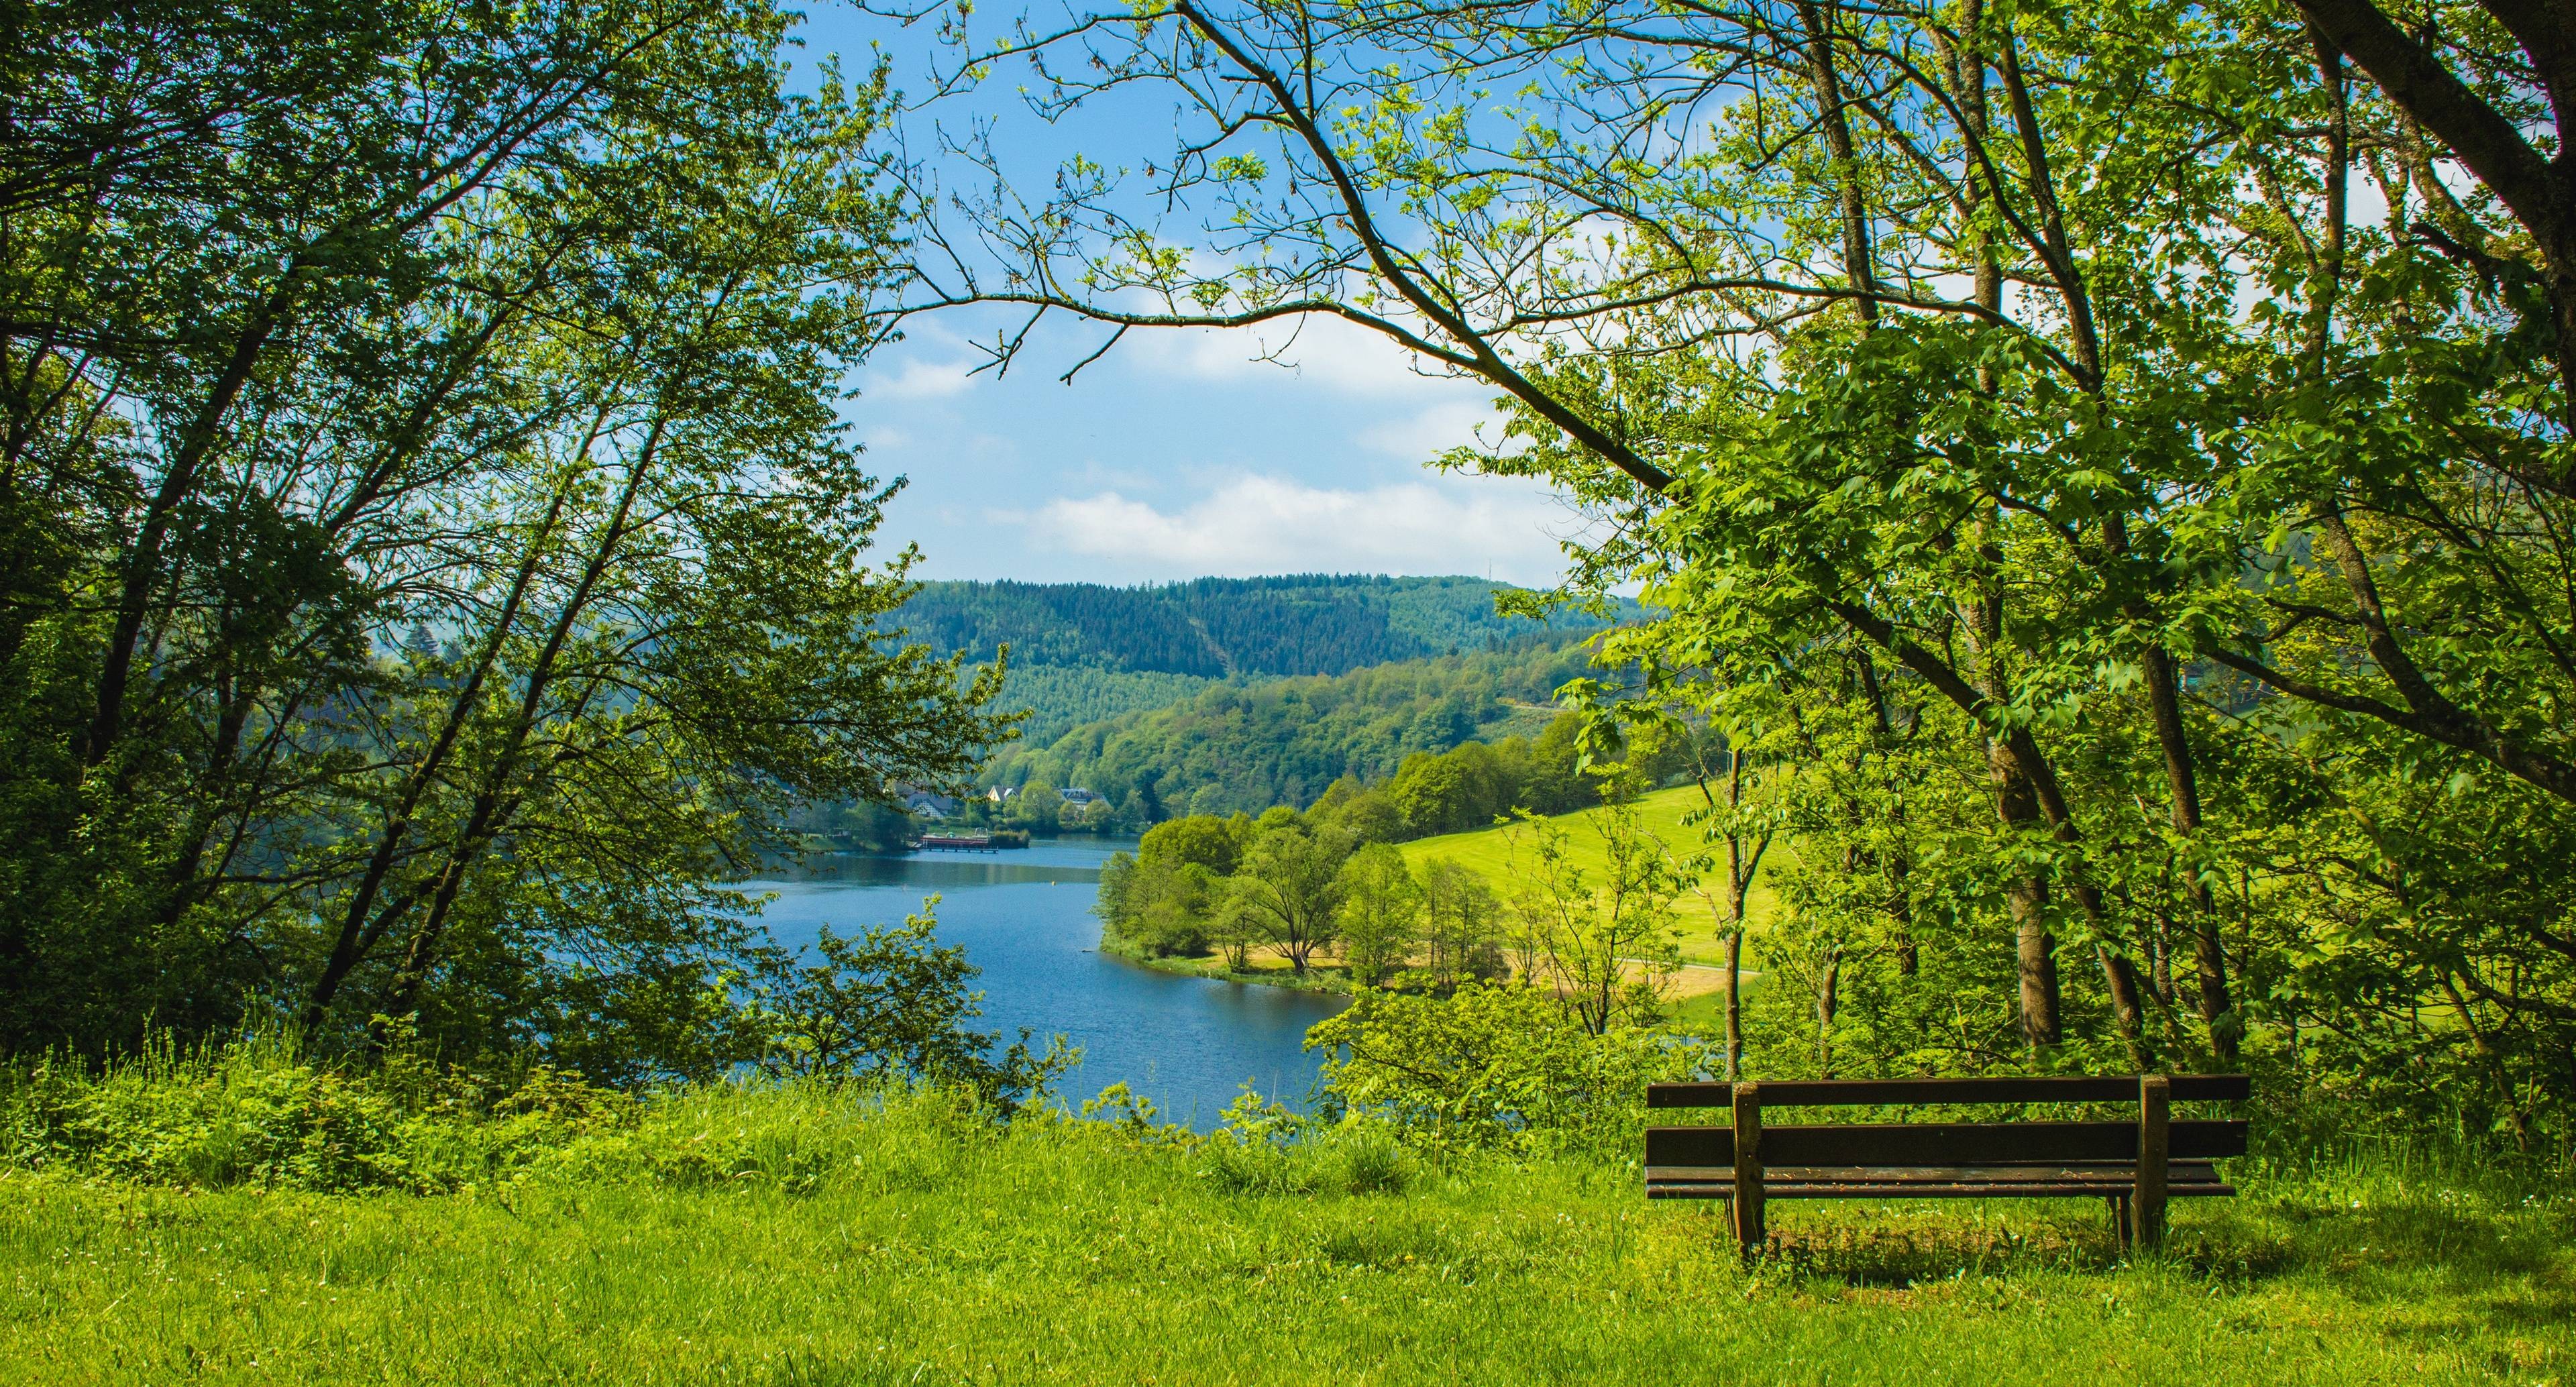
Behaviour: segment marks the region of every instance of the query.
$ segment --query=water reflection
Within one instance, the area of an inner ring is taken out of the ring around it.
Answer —
[[[945,889],[951,887],[1024,884],[1097,884],[1101,876],[1099,867],[1050,866],[1010,860],[1002,854],[925,854],[896,858],[849,854],[835,854],[811,860],[798,877],[800,881]]]

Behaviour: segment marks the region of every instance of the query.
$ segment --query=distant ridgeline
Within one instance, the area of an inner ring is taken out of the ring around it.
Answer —
[[[1492,595],[1511,586],[1473,578],[1293,575],[1245,579],[1204,579],[1159,586],[953,582],[927,583],[902,613],[914,636],[941,650],[961,650],[980,661],[1008,642],[1015,661],[1026,665],[1172,674],[1214,679],[1236,676],[1330,675],[1394,661],[1562,641],[1603,624],[1585,612],[1560,613],[1548,626],[1495,613]]]
[[[1032,710],[1022,740],[998,753],[985,778],[996,784],[1078,785],[1096,790],[1132,819],[1309,801],[1341,774],[1383,778],[1408,754],[1541,730],[1552,689],[1582,670],[1579,642],[1605,623],[1588,612],[1562,612],[1546,624],[1496,613],[1493,594],[1509,586],[1480,579],[1301,575],[1123,588],[1089,584],[931,583],[903,611],[913,638],[981,660],[1008,643],[1013,667],[1006,702]],[[1610,620],[1635,620],[1642,609],[1623,601]]]
[[[1144,709],[1168,707],[1219,681],[1302,675],[1339,675],[1378,664],[1453,654],[1494,653],[1564,645],[1600,628],[1602,620],[1586,612],[1561,612],[1545,624],[1496,613],[1492,595],[1511,586],[1474,578],[1295,575],[1245,579],[1204,579],[1159,586],[958,582],[930,582],[902,611],[914,639],[981,661],[1009,644],[1013,667],[1008,701],[1032,710],[1021,744],[1042,748],[1076,726]],[[1632,620],[1640,609],[1623,601],[1611,619]]]

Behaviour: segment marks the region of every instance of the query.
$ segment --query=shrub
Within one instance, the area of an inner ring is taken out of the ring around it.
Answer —
[[[1423,1172],[1422,1160],[1391,1129],[1362,1115],[1334,1123],[1319,1122],[1262,1099],[1249,1088],[1227,1109],[1219,1131],[1193,1142],[1193,1173],[1221,1191],[1251,1195],[1400,1194],[1414,1187]]]
[[[365,1076],[305,1062],[288,1042],[258,1037],[229,1047],[179,1050],[163,1039],[133,1059],[99,1068],[51,1057],[24,1063],[8,1074],[0,1094],[0,1156],[9,1167],[197,1188],[245,1186],[339,1192],[367,1189],[445,1190],[499,1177],[580,1133],[631,1121],[632,1100],[538,1068],[504,1089],[458,1071],[433,1072],[405,1061]]]
[[[1381,1125],[1409,1145],[1428,1150],[1500,1149],[1528,1155],[1582,1154],[1628,1160],[1643,1126],[1643,1091],[1648,1082],[1692,1077],[1706,1067],[1700,1043],[1645,1029],[1617,1027],[1593,1036],[1554,996],[1517,984],[1469,983],[1447,1001],[1396,994],[1364,994],[1352,1007],[1310,1029],[1307,1046],[1336,1051],[1323,1065],[1326,1091],[1348,1115]]]

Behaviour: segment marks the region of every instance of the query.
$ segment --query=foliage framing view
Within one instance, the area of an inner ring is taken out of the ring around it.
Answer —
[[[882,95],[874,80],[788,95],[777,55],[788,19],[743,0],[514,7],[174,3],[13,7],[0,72],[5,354],[0,354],[0,525],[8,550],[0,627],[0,1047],[128,1050],[154,1026],[189,1036],[284,1024],[331,1051],[417,1038],[455,1056],[521,1052],[607,1080],[713,1072],[766,1051],[763,1018],[807,993],[806,1039],[851,987],[789,970],[730,891],[801,802],[963,779],[1000,726],[981,710],[996,683],[885,637],[910,557],[861,563],[891,488],[866,475],[836,413],[840,380],[873,339],[898,216],[868,150]],[[826,964],[951,983],[922,928],[842,944]],[[915,1036],[887,1054],[947,1054]]]
[[[1846,981],[1914,999],[1914,1055],[1929,1064],[2110,1051],[2132,1064],[2280,1062],[2362,1097],[2527,1138],[2576,1091],[2576,551],[2576,398],[2576,10],[2544,0],[2305,0],[2010,7],[1981,0],[1613,0],[1587,5],[1177,1],[983,29],[962,4],[948,15],[957,91],[1016,81],[1043,118],[1138,99],[1178,109],[1171,146],[1091,151],[1040,180],[969,138],[988,175],[949,201],[922,304],[998,300],[1128,328],[1340,317],[1502,394],[1514,447],[1453,453],[1454,467],[1546,478],[1609,522],[1576,567],[1578,589],[1641,580],[1666,619],[1614,643],[1652,696],[1601,701],[1619,717],[1713,719],[1754,769],[1724,816],[1767,815],[1800,842],[1799,936]]]
[[[1097,152],[1033,176],[961,128],[935,164],[886,166],[870,147],[889,101],[875,79],[786,93],[775,10],[686,0],[512,10],[148,2],[14,10],[0,74],[1,343],[0,1044],[113,1051],[161,1026],[208,1036],[266,1019],[334,1049],[532,1052],[608,1080],[719,1071],[799,1034],[807,1054],[848,1050],[826,1012],[876,995],[851,969],[963,996],[923,924],[872,937],[804,975],[764,948],[729,891],[799,806],[963,782],[1002,725],[981,711],[999,681],[891,639],[907,560],[860,564],[891,488],[864,473],[835,416],[837,384],[901,309],[1004,302],[1127,328],[1341,317],[1501,394],[1510,434],[1449,466],[1544,479],[1600,519],[1569,578],[1578,597],[1640,582],[1658,619],[1606,642],[1623,681],[1572,688],[1601,722],[1723,736],[1704,828],[1740,899],[1753,843],[1795,848],[1770,962],[1833,997],[1870,997],[1870,1064],[1894,1069],[2251,1063],[2401,1114],[2446,1115],[2519,1141],[2561,1133],[2576,1080],[2576,563],[2576,399],[2576,16],[2546,0],[2012,6],[1833,0],[1142,4],[986,37],[959,5],[929,110],[1016,79],[1044,118],[1139,96],[1181,108],[1175,146]]]

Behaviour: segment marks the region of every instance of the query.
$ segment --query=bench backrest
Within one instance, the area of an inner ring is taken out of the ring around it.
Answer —
[[[2138,1076],[2072,1076],[2060,1077],[1930,1078],[1926,1079],[1765,1081],[1756,1090],[1762,1107],[1817,1106],[2035,1103],[2052,1102],[2137,1102],[2140,1092]],[[1732,1105],[1735,1085],[1726,1082],[1650,1083],[1647,1094],[1648,1108],[1728,1107]],[[2172,1101],[2242,1101],[2250,1097],[2250,1078],[2244,1075],[2174,1075],[2169,1080]]]
[[[2132,1122],[2029,1122],[1974,1124],[1835,1124],[1763,1127],[1759,1154],[1764,1164],[1782,1166],[1961,1166],[2032,1162],[2073,1164],[2135,1161],[2140,1153],[2140,1125]],[[1735,1131],[1732,1127],[1649,1128],[1643,1164],[1650,1166],[1720,1167],[1735,1164]],[[2169,1124],[2169,1160],[2203,1160],[2244,1155],[2247,1149],[2247,1124],[2241,1121],[2174,1121]]]
[[[2140,1160],[2143,1123],[2131,1120],[1884,1123],[1760,1126],[1759,1162],[1785,1166],[1965,1166],[2007,1163],[2096,1163]],[[2139,1102],[2142,1083],[2137,1076],[1781,1081],[1746,1085],[1745,1099],[1757,1109],[1775,1107]],[[1734,1165],[1737,1133],[1733,1127],[1660,1127],[1647,1129],[1644,1165],[1651,1167],[1705,1167]],[[2163,1160],[2206,1160],[2246,1154],[2249,1128],[2242,1120],[2161,1121],[2156,1121],[2167,1144]],[[1727,1083],[1667,1083],[1648,1086],[1649,1108],[1736,1106],[1737,1086]],[[2245,1075],[2180,1075],[2167,1079],[2171,1101],[2242,1101],[2251,1095]]]

